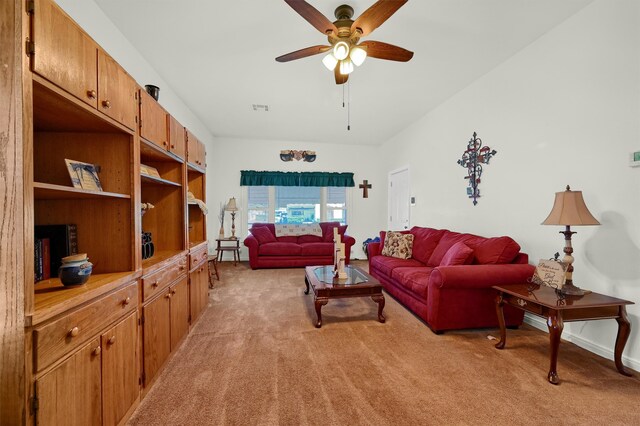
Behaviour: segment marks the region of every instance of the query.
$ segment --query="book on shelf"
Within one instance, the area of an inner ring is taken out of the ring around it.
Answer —
[[[48,250],[50,262],[48,266],[49,274],[57,275],[58,268],[60,267],[62,258],[74,254],[78,254],[77,239],[77,226],[74,224],[61,224],[57,225],[35,225],[35,234],[36,240],[49,239]],[[44,264],[42,270],[44,276]],[[41,253],[43,248],[40,244]]]
[[[51,278],[50,271],[50,242],[49,238],[36,238],[34,241],[34,281],[37,282]]]
[[[42,255],[42,248],[41,239],[36,238],[34,241],[34,281],[37,282],[42,280],[42,271],[41,265]]]

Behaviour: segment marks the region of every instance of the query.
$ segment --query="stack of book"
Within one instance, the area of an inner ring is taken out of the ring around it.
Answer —
[[[62,224],[58,225],[39,225],[35,226],[35,238],[34,242],[35,264],[35,282],[50,279],[51,275],[56,276],[63,257],[78,253],[77,240],[77,226],[74,224]]]

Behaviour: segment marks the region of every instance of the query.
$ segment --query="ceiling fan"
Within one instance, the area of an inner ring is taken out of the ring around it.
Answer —
[[[275,61],[286,62],[330,51],[323,59],[323,63],[329,70],[334,71],[336,84],[344,84],[355,67],[362,64],[367,56],[380,59],[407,62],[413,57],[413,52],[387,43],[372,40],[360,42],[360,38],[371,33],[396,12],[408,0],[379,0],[371,6],[355,20],[351,19],[355,11],[350,5],[342,5],[336,8],[334,13],[337,20],[332,22],[304,0],[284,0],[287,4],[318,30],[327,36],[330,45],[317,45],[299,50],[277,57]]]

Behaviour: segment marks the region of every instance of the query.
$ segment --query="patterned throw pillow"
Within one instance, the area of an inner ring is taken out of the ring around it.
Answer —
[[[382,255],[403,259],[407,259],[411,258],[413,245],[414,235],[410,234],[403,234],[399,232],[388,231],[386,235],[382,252]]]

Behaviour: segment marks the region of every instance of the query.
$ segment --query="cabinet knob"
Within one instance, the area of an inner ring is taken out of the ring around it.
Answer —
[[[122,306],[126,306],[129,305],[131,300],[130,297],[127,297],[127,298],[123,300],[122,304],[124,305]]]
[[[101,347],[99,346],[95,348],[92,352],[93,355],[96,356],[100,354],[101,352]]]
[[[106,100],[102,101],[102,104],[105,109],[107,109],[111,108],[111,105],[109,100]]]
[[[109,345],[113,345],[114,344],[116,340],[116,336],[113,336],[109,338],[107,342]]]
[[[158,281],[155,281],[150,285],[154,288],[158,287]]]
[[[96,99],[97,97],[97,92],[94,90],[88,90],[87,93],[88,98],[92,99]]]
[[[164,145],[162,146],[167,146],[167,142],[165,141],[164,140],[162,144]]]
[[[167,293],[165,296],[166,299],[167,297],[167,299],[171,297],[171,293]]]
[[[185,266],[184,265],[180,265],[179,270],[181,271],[185,270]]]
[[[68,336],[71,337],[75,337],[78,335],[80,330],[79,329],[76,325],[75,327],[74,327],[68,331]]]
[[[173,144],[171,144],[171,149],[175,149],[175,145]]]
[[[176,291],[175,290],[171,290],[171,295],[175,295],[176,293]]]

